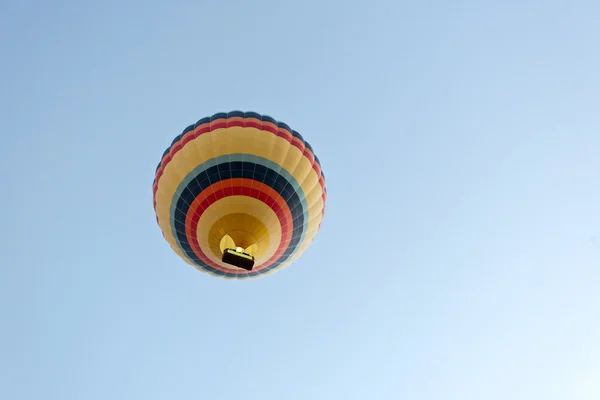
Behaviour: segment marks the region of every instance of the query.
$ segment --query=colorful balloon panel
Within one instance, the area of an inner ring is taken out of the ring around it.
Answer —
[[[326,194],[325,178],[319,161],[308,142],[286,124],[256,113],[235,111],[207,117],[188,127],[174,139],[159,163],[153,185],[154,207],[158,224],[171,248],[185,261],[199,270],[217,277],[233,279],[247,279],[266,275],[286,267],[301,255],[311,243],[319,229],[325,212]],[[254,269],[249,271],[221,262],[223,249],[233,246],[240,248],[255,257]]]

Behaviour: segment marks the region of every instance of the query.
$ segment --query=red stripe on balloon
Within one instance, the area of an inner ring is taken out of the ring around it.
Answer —
[[[218,182],[204,189],[194,200],[188,210],[186,217],[186,236],[191,248],[198,257],[208,265],[223,272],[235,274],[246,274],[247,272],[223,267],[215,263],[206,256],[201,249],[197,237],[197,225],[202,214],[210,205],[224,198],[237,195],[251,197],[261,201],[269,206],[277,216],[282,229],[282,235],[279,246],[273,256],[264,263],[256,267],[253,271],[259,271],[269,266],[279,258],[291,241],[293,226],[291,212],[286,202],[278,193],[268,186],[257,181],[243,178],[234,178]]]
[[[286,129],[271,123],[253,118],[232,117],[228,118],[220,119],[202,124],[186,134],[170,147],[170,151],[165,155],[161,161],[161,165],[156,172],[153,188],[153,194],[156,194],[158,183],[163,174],[166,167],[178,151],[182,149],[188,142],[203,134],[217,129],[231,127],[254,127],[261,130],[270,132],[285,139],[300,150],[303,154],[308,153],[312,155],[309,159],[312,163],[313,168],[320,178],[319,182],[324,188],[324,182],[320,173],[321,169],[318,163],[314,162],[314,155],[304,144],[301,140],[295,137]]]

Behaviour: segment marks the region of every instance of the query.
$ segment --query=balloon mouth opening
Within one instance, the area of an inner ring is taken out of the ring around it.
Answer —
[[[214,221],[209,229],[209,241],[208,245],[212,251],[212,259],[221,267],[226,269],[228,273],[236,274],[237,273],[230,265],[243,269],[247,269],[247,265],[237,265],[235,261],[241,257],[245,256],[252,260],[257,266],[262,264],[266,260],[272,257],[273,247],[271,243],[268,227],[261,220],[254,216],[241,212],[231,212],[226,214],[218,220]]]
[[[238,253],[244,253],[254,257],[257,255],[258,249],[258,242],[254,236],[248,232],[244,231],[232,231],[223,236],[220,241],[220,250],[223,255],[228,249]]]

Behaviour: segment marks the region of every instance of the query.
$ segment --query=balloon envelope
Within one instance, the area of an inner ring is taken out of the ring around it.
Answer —
[[[220,113],[202,119],[187,128],[174,139],[159,163],[153,185],[153,198],[157,221],[164,237],[171,247],[184,261],[202,271],[217,277],[233,279],[249,279],[272,273],[289,265],[303,253],[313,240],[320,227],[325,210],[326,195],[325,178],[318,159],[307,141],[284,123],[256,113],[235,111],[228,113]],[[226,248],[253,256],[254,265],[251,271],[221,261]]]

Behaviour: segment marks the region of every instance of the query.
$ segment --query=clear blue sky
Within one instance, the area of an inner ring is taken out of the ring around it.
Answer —
[[[13,400],[178,399],[511,400],[596,400],[600,398],[600,73],[600,7],[597,1],[322,1],[73,1],[5,0],[0,3],[2,180],[0,243],[0,398]],[[291,268],[256,281],[220,281],[183,264],[163,240],[153,214],[151,191],[154,170],[164,149],[181,130],[205,115],[237,109],[256,111],[287,122],[312,144],[327,174],[328,206],[322,228],[309,250]]]

